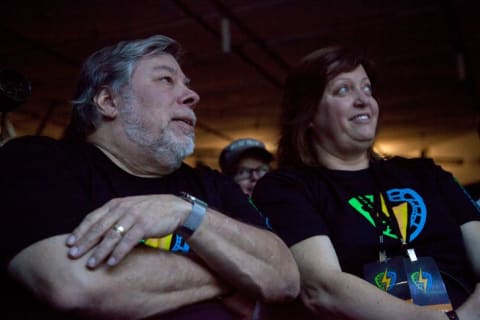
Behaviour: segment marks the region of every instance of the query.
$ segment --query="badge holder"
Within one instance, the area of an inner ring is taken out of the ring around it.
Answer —
[[[452,306],[444,283],[437,265],[432,257],[425,257],[417,258],[413,249],[408,249],[409,259],[404,259],[405,269],[407,276],[409,288],[412,298],[414,304],[428,307],[432,309],[444,311],[452,310]]]
[[[359,197],[358,199],[370,213],[375,222],[375,229],[376,229],[379,241],[379,261],[365,264],[363,269],[364,275],[364,279],[383,291],[387,292],[397,297],[410,302],[412,301],[409,288],[407,276],[404,265],[403,257],[397,256],[389,258],[387,256],[384,241],[383,231],[381,227],[383,224],[380,217],[380,210],[378,210],[364,197]]]
[[[364,265],[364,278],[378,288],[391,294],[397,297],[415,304],[446,312],[453,309],[444,283],[439,270],[433,258],[429,257],[425,257],[417,258],[416,254],[413,248],[407,248],[406,236],[400,228],[394,214],[389,206],[387,206],[388,214],[386,216],[398,233],[402,248],[405,248],[409,259],[399,256],[387,258],[381,225],[383,212],[380,208],[376,208],[363,197],[359,197],[360,200],[371,214],[375,221],[375,225],[379,238],[379,261],[370,263]],[[380,201],[384,200],[381,195]]]
[[[388,258],[382,262],[380,261],[374,262],[364,265],[364,278],[369,282],[376,286],[376,287],[397,297],[410,302],[412,301],[408,282],[403,260],[403,257],[395,256],[397,257]]]

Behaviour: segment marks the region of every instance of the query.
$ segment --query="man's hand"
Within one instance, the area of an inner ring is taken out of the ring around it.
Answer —
[[[104,205],[88,214],[80,224],[67,239],[67,244],[70,248],[68,253],[71,258],[78,258],[93,248],[92,252],[87,262],[88,268],[96,268],[107,259],[107,264],[113,266],[123,259],[142,239],[151,238],[159,238],[174,232],[183,222],[191,208],[191,204],[174,195],[148,195],[120,198],[111,200]]]
[[[215,277],[223,279],[225,283],[243,293],[250,293],[254,298],[269,302],[290,300],[296,297],[299,291],[299,273],[293,257],[283,241],[269,231],[239,221],[208,207],[208,212],[197,230],[188,239],[189,246],[195,252],[195,256],[214,273]],[[95,268],[104,263],[113,266],[122,261],[142,239],[163,237],[174,232],[182,225],[192,209],[191,203],[173,195],[149,195],[128,197],[112,200],[89,214],[67,239],[66,243],[70,247],[69,256],[74,259],[83,256],[90,250],[86,265],[90,268]]]

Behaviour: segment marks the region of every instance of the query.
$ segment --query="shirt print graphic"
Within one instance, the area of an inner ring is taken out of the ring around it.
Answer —
[[[427,211],[424,200],[415,190],[408,188],[393,188],[384,193],[386,197],[397,222],[403,239],[410,242],[417,238],[422,231],[425,225],[427,217]],[[353,197],[349,199],[348,203],[374,227],[376,227],[374,218],[369,211],[359,199],[361,197],[369,201],[372,207],[380,207],[384,216],[382,219],[383,229],[382,231],[384,236],[395,239],[399,238],[395,231],[385,218],[389,218],[390,214],[386,202],[382,193],[377,197],[371,194]],[[380,206],[375,206],[374,201],[375,198],[380,200]]]

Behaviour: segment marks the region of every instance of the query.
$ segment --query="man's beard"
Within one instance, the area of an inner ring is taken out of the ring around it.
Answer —
[[[193,153],[195,145],[195,133],[193,132],[182,139],[178,137],[170,130],[166,127],[162,128],[159,132],[152,132],[148,130],[144,119],[136,111],[133,105],[136,101],[130,97],[125,97],[125,104],[120,110],[120,116],[126,133],[130,140],[143,148],[147,152],[153,156],[162,166],[173,170],[179,168],[185,158]]]

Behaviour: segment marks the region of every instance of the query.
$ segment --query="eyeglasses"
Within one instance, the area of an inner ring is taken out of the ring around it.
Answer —
[[[256,168],[240,167],[239,167],[234,177],[237,180],[243,180],[252,178],[254,173],[256,173],[257,177],[260,178],[264,176],[269,170],[270,172],[270,167],[267,165],[262,165]]]

